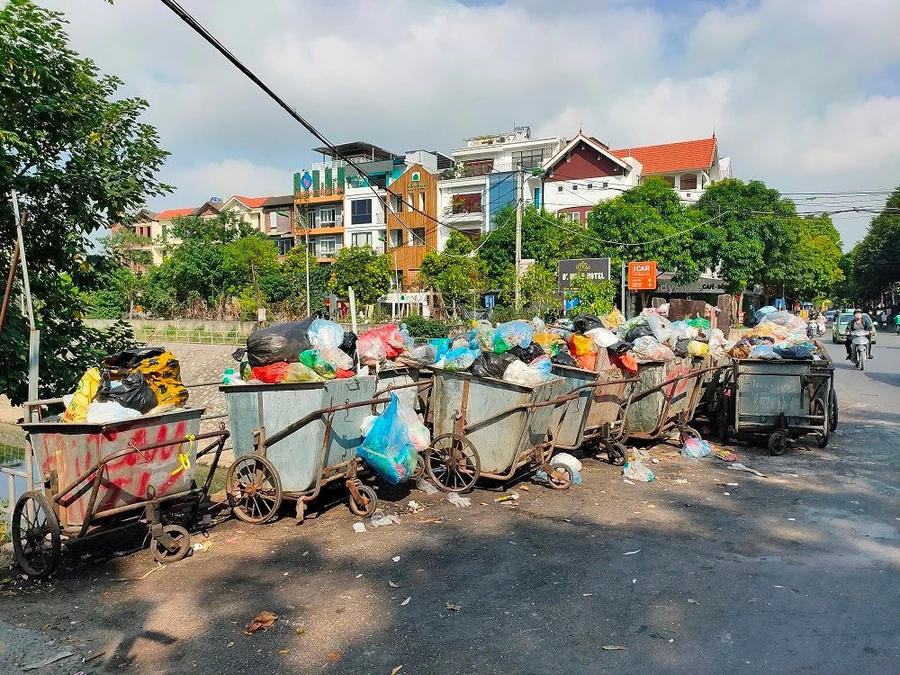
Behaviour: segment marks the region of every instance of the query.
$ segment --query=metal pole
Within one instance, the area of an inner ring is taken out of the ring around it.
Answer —
[[[350,305],[351,317],[351,328],[354,333],[358,334],[357,325],[356,302],[355,292],[352,287],[348,287],[348,292]]]
[[[23,287],[25,296],[29,325],[32,330],[36,329],[33,311],[33,305],[30,287],[29,277],[25,252],[23,235],[20,218],[16,191],[13,189],[11,199],[12,205],[17,231],[17,237],[22,265],[23,271]]]
[[[521,164],[517,164],[516,194],[516,218],[515,241],[515,308],[517,312],[520,308],[520,282],[521,260],[521,234],[523,215],[523,173]]]
[[[626,313],[626,265],[623,259],[621,270],[621,314],[627,318]]]
[[[3,300],[2,307],[0,310],[0,334],[2,334],[3,327],[5,323],[5,319],[8,309],[11,294],[14,286],[16,269],[18,265],[19,255],[19,247],[18,240],[16,240],[11,259],[9,272]]]

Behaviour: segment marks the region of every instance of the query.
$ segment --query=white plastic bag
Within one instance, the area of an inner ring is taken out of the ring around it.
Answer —
[[[308,335],[310,343],[314,348],[337,347],[342,343],[344,336],[344,331],[342,327],[336,323],[323,319],[315,319],[310,326],[308,330]]]
[[[619,338],[612,332],[602,327],[599,327],[586,332],[585,335],[590,338],[595,345],[599,348],[608,348],[620,341]]]
[[[651,482],[656,479],[655,473],[651,470],[640,460],[633,460],[624,464],[623,471],[623,475],[628,479],[638,482]]]
[[[100,402],[95,400],[89,404],[87,411],[86,424],[104,424],[128,420],[141,418],[142,414],[138,411],[130,408],[127,408],[115,401]]]
[[[673,334],[670,321],[659,314],[653,312],[646,316],[647,321],[657,340],[661,343],[665,343]]]

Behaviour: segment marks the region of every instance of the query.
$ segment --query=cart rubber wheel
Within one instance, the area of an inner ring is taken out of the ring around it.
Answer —
[[[358,504],[352,494],[349,497],[348,505],[351,512],[356,516],[364,518],[372,516],[378,506],[379,501],[377,494],[373,488],[361,484],[357,484],[356,489],[366,500],[366,504]]]
[[[186,557],[191,548],[190,541],[190,534],[186,529],[178,525],[170,524],[163,527],[164,532],[174,539],[176,544],[175,550],[170,551],[157,539],[153,539],[151,543],[151,552],[154,559],[159,563],[166,564],[179,561]]]
[[[246,455],[239,458],[229,467],[226,478],[227,497],[233,513],[238,519],[250,524],[262,524],[273,518],[278,512],[283,496],[280,478],[273,465],[265,458],[255,455]]]
[[[436,437],[425,453],[425,469],[428,476],[439,489],[445,492],[465,493],[472,490],[480,475],[480,459],[474,446],[466,437],[451,433]]]
[[[628,431],[625,416],[624,409],[620,406],[617,411],[616,415],[616,419],[611,428],[611,441],[612,440],[617,443],[623,443],[626,439],[628,435]]]
[[[36,491],[30,491],[22,494],[15,504],[12,516],[12,542],[16,561],[25,573],[34,578],[43,579],[52,573],[58,566],[61,560],[61,538],[59,521],[46,495]]]
[[[831,427],[830,418],[828,412],[828,408],[821,398],[816,398],[813,403],[813,414],[818,416],[820,415],[824,417],[823,431],[816,433],[816,443],[819,448],[825,448],[828,444],[830,437]]]
[[[413,473],[411,478],[416,481],[424,475],[425,471],[425,462],[424,458],[421,454],[417,454],[416,465]]]
[[[551,463],[549,472],[547,472],[547,483],[552,489],[561,490],[566,490],[571,488],[574,483],[574,478],[571,469],[562,463],[556,464]]]
[[[830,429],[832,432],[837,429],[839,416],[839,407],[837,395],[834,389],[832,388],[829,393],[829,421]]]
[[[768,440],[768,448],[771,454],[775,456],[783,455],[787,446],[787,438],[785,434],[780,432],[771,434]]]
[[[627,456],[627,449],[624,444],[617,442],[613,442],[606,445],[607,452],[607,456],[609,463],[615,466],[624,466]]]

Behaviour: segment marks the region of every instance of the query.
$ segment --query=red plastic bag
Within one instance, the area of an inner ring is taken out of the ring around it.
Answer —
[[[336,379],[351,378],[357,374],[351,370],[338,369],[336,372]]]
[[[575,357],[579,363],[581,368],[593,372],[597,372],[597,364],[598,354],[595,352],[589,352]]]
[[[290,364],[286,362],[276,362],[271,364],[263,366],[255,367],[251,369],[252,378],[270,384],[283,382]]]
[[[638,365],[636,359],[630,352],[626,352],[620,355],[619,355],[611,351],[609,353],[610,360],[612,364],[632,373],[637,373],[638,369]]]
[[[386,358],[390,360],[396,359],[404,349],[404,342],[403,337],[396,324],[389,324],[371,329],[359,336],[360,340],[364,342],[372,338],[376,338],[383,344],[385,352]]]

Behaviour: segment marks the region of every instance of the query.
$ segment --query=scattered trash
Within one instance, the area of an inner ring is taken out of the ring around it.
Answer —
[[[708,456],[712,453],[712,448],[706,441],[695,438],[688,438],[684,443],[681,450],[682,456],[688,458],[700,458]]]
[[[407,513],[417,513],[424,510],[424,506],[413,500],[410,500],[407,505]]]
[[[394,563],[398,563],[400,560],[400,556],[396,556],[392,558],[392,560]]]
[[[626,647],[621,645],[603,645],[601,650],[612,651],[622,651],[626,650]]]
[[[633,578],[632,583],[635,584],[637,583],[637,579],[635,578]]]
[[[303,635],[305,632],[305,628],[301,627],[300,627],[296,629],[296,634],[299,636]]]
[[[353,524],[353,530],[357,533],[366,533],[366,528],[364,524],[360,522],[358,522]]]
[[[774,588],[784,589],[785,587],[781,585],[774,585]]]
[[[408,605],[411,600],[411,596],[410,596],[405,599],[405,600],[401,602],[399,606],[404,606]]]
[[[341,661],[343,658],[342,654],[338,652],[329,652],[326,656],[326,658],[330,661]]]
[[[582,593],[583,597],[591,597],[595,594],[591,593]]]
[[[629,556],[627,555],[634,555],[640,552],[642,550],[640,549],[636,550],[627,552],[626,551],[623,555]]]
[[[118,582],[138,581],[145,579],[150,575],[157,571],[166,567],[167,566],[158,562],[157,567],[153,568],[140,577],[120,578],[114,578],[113,581]]]
[[[730,492],[723,492],[723,495],[726,496],[730,496]]]
[[[737,483],[726,483],[723,485],[730,487],[739,487],[739,484]]]
[[[448,602],[447,602],[445,606],[447,610],[451,611],[458,612],[461,610],[461,605]]]
[[[233,543],[237,541],[237,538],[232,536],[228,536],[230,537],[226,537],[225,542],[228,543]]]
[[[250,621],[246,627],[245,632],[247,634],[251,634],[261,630],[265,631],[272,627],[277,620],[278,616],[268,611],[261,611],[254,619]]]
[[[426,493],[426,495],[432,495],[437,493],[438,489],[433,484],[428,481],[423,477],[417,479],[416,488]]]
[[[389,583],[389,587],[394,588],[400,588],[400,584],[398,584],[394,582],[389,580],[388,585]]]
[[[717,448],[713,450],[714,456],[723,461],[728,462],[733,462],[737,461],[738,457],[736,454],[726,449]]]
[[[286,655],[290,653],[289,650],[283,649],[285,650],[279,650],[279,652],[278,653],[282,655]]]
[[[654,457],[653,459],[652,457],[652,463],[657,464],[658,464],[660,460],[659,459]]]
[[[622,480],[624,481],[623,482],[630,485],[634,485],[635,483],[627,478],[626,478]]]
[[[82,661],[83,663],[87,663],[96,659],[102,656],[106,653],[106,650],[100,650],[93,653],[86,657]]]
[[[226,646],[227,648],[231,648],[233,647],[235,643],[233,641],[229,641]]]
[[[530,491],[530,486],[526,484],[523,484],[519,486],[519,489],[528,492],[526,491]]]
[[[392,669],[390,675],[397,675],[403,667],[403,665],[399,665],[401,666],[397,666]]]
[[[196,552],[197,551],[204,551],[208,550],[209,546],[209,542],[197,542],[191,546],[191,550]]]
[[[688,603],[693,604],[695,604],[699,606],[700,603],[694,599],[688,599]]]
[[[743,471],[748,472],[763,478],[767,478],[767,476],[756,470],[748,467],[740,463],[733,463],[728,466],[729,469]]]
[[[35,670],[72,656],[76,653],[69,650],[59,652],[56,654],[41,661],[23,666],[22,671],[28,671]]]
[[[447,495],[446,499],[449,503],[453,504],[458,507],[467,508],[471,506],[471,498],[461,497],[456,492],[452,492]]]
[[[674,483],[679,484],[686,484],[688,483],[687,479],[680,478],[674,480]]]
[[[632,448],[632,455],[634,459],[643,460],[650,460],[651,458],[650,452],[643,448]]]
[[[511,501],[515,501],[519,499],[519,497],[517,493],[514,492],[507,495],[503,495],[492,500],[499,503]]]
[[[399,516],[391,514],[386,515],[377,511],[371,518],[371,523],[373,527],[380,527],[389,526],[395,524],[402,524]]]
[[[355,576],[356,579],[359,579],[363,577],[363,574],[361,573]]]
[[[633,459],[625,464],[623,468],[623,474],[628,478],[638,482],[652,482],[656,478],[655,473],[651,470],[639,459]]]
[[[788,521],[796,521],[796,519],[792,517],[787,518]]]

